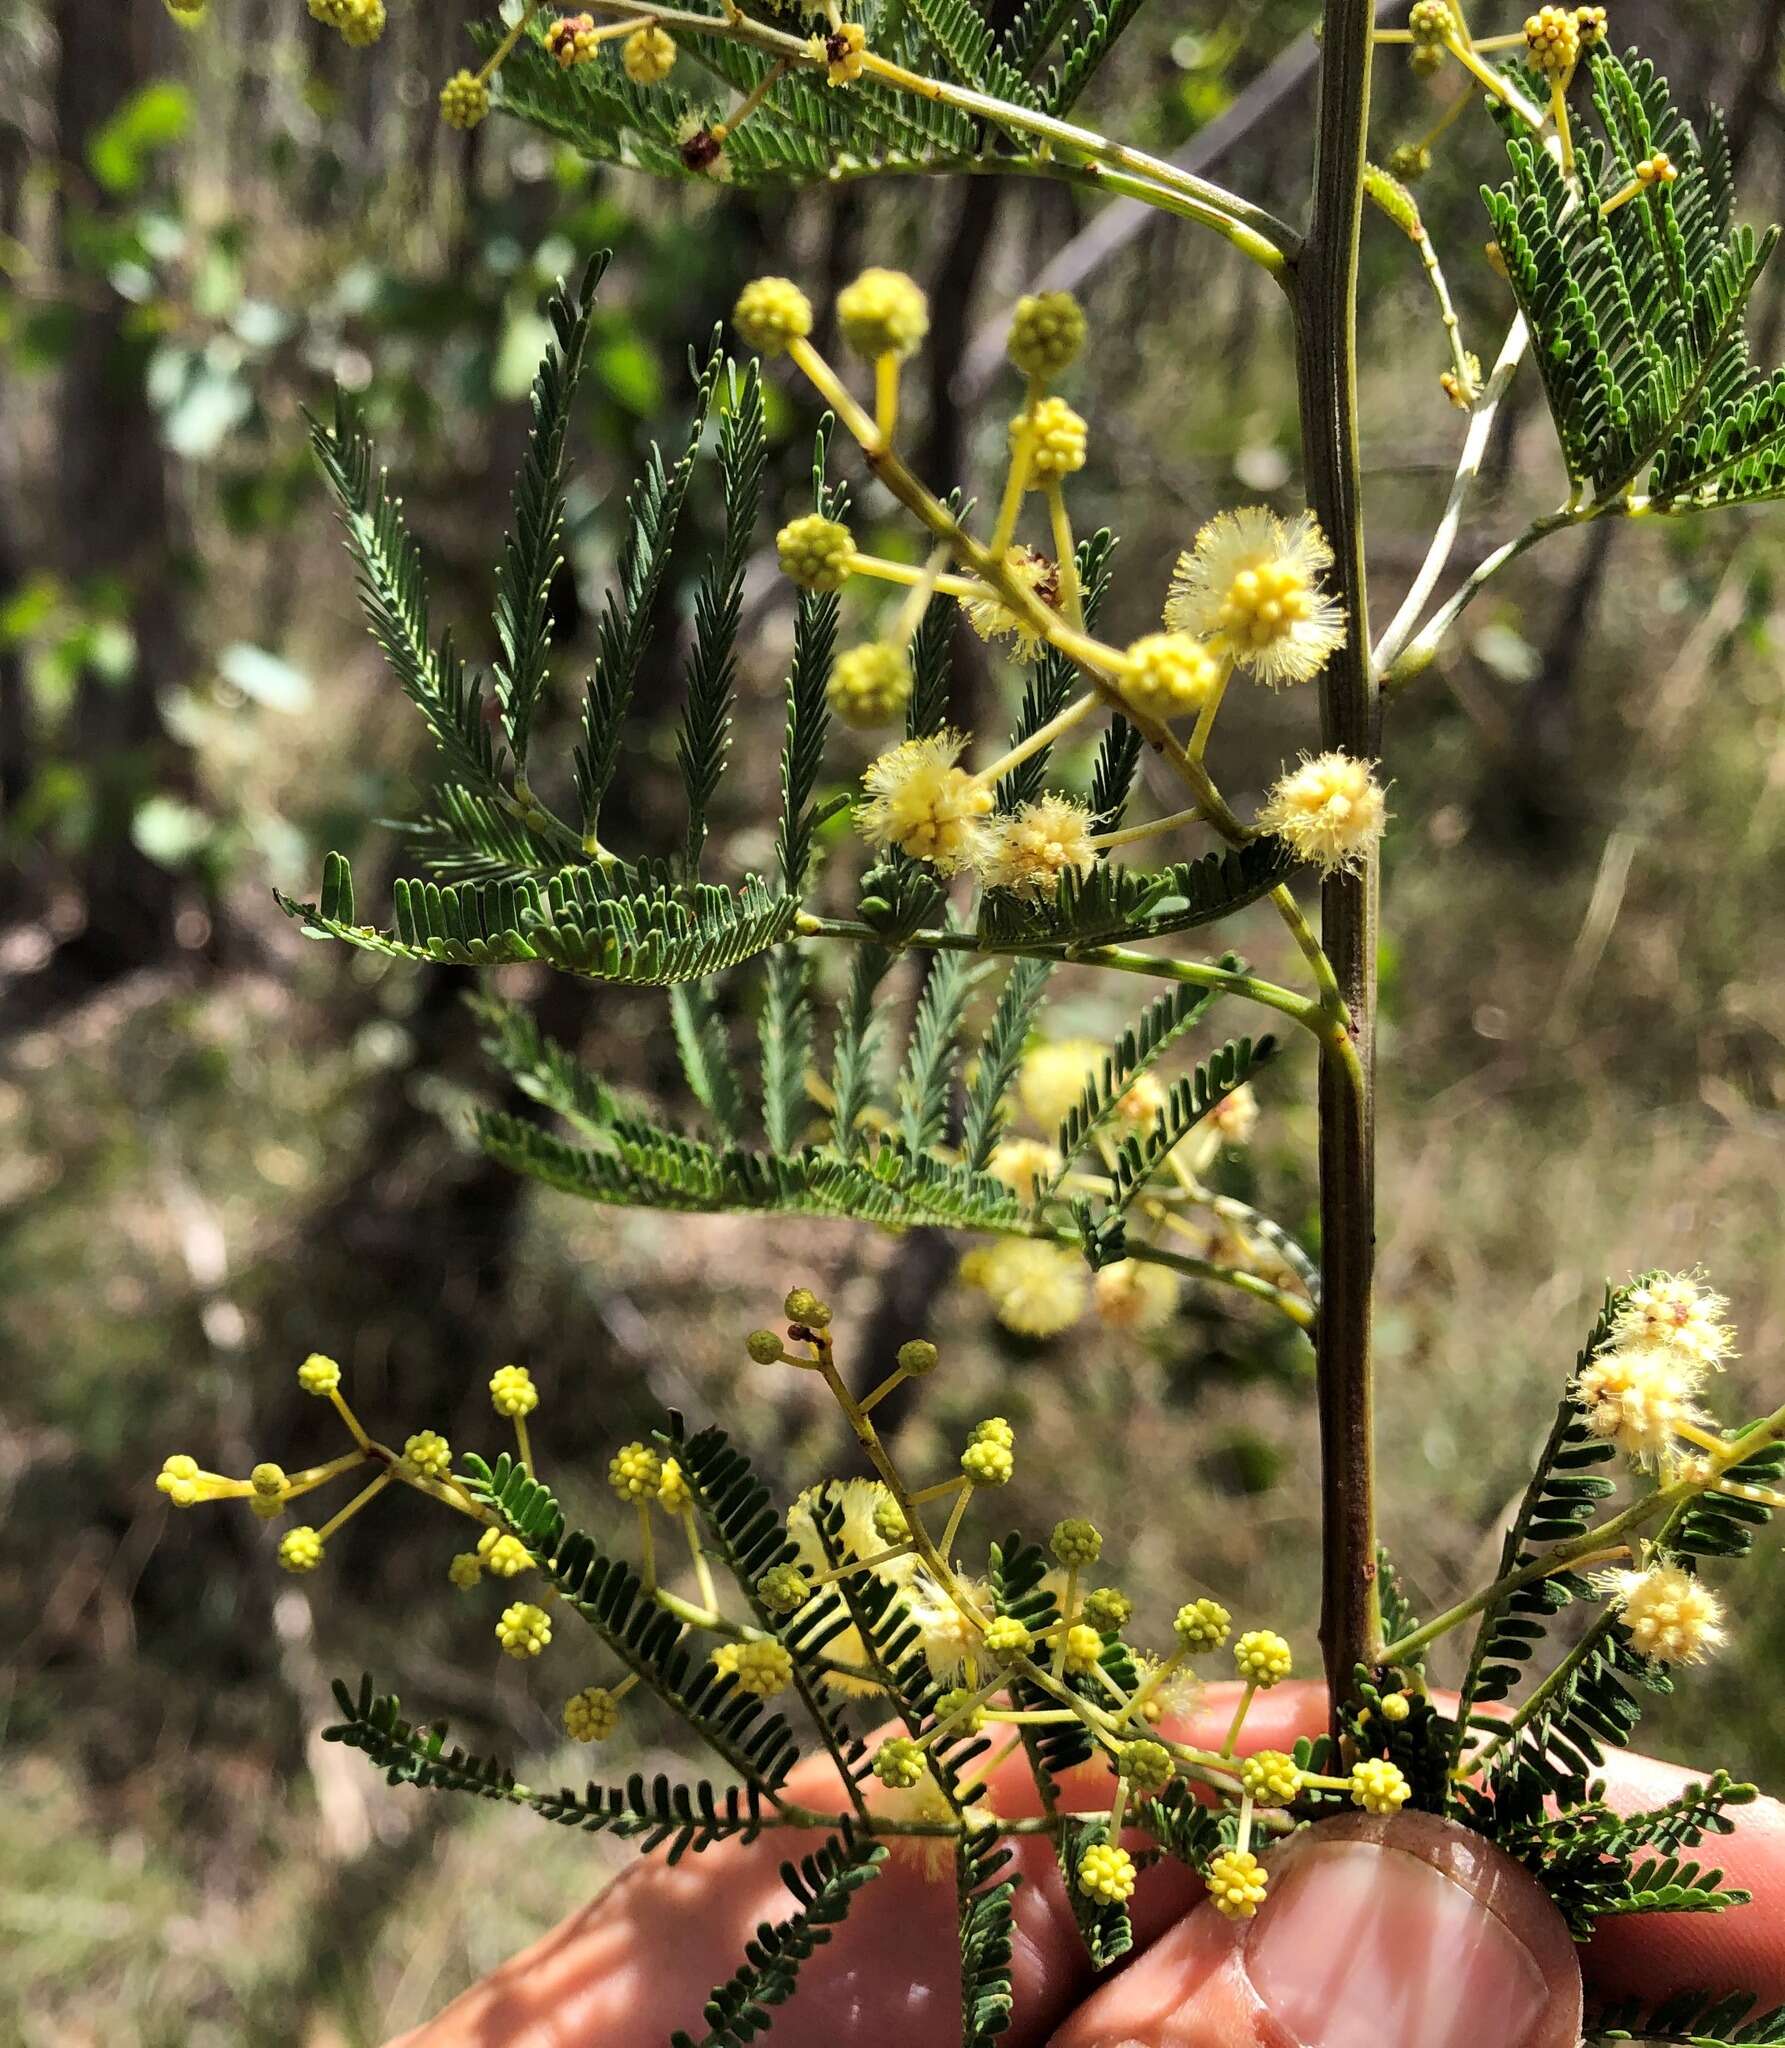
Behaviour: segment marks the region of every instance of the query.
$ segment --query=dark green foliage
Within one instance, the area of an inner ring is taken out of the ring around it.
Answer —
[[[997,123],[863,77],[844,92],[830,91],[817,73],[801,67],[778,79],[758,113],[725,141],[727,177],[737,185],[816,182],[840,175],[982,166],[987,154],[1021,164],[1033,160],[1034,140]],[[1062,112],[1074,103],[1134,16],[1139,0],[1091,0],[1088,16],[1058,0],[1031,0],[1000,36],[974,0],[913,0],[909,8],[869,5],[863,17],[874,51],[909,70],[947,79],[1018,107]],[[679,129],[690,115],[713,120],[733,96],[749,92],[768,74],[774,59],[758,47],[677,33],[690,64],[722,89],[683,90],[687,73],[680,69],[666,87],[639,89],[609,63],[560,68],[530,36],[503,65],[500,106],[593,159],[672,178],[696,176],[681,163]],[[707,0],[692,0],[692,12],[719,13]],[[1033,81],[1050,56],[1055,60],[1043,85]],[[475,31],[487,49],[496,31]]]
[[[1722,136],[1703,149],[1649,61],[1597,51],[1588,61],[1602,137],[1581,136],[1578,162],[1587,202],[1574,198],[1551,157],[1522,134],[1508,133],[1512,182],[1485,195],[1515,293],[1532,329],[1533,349],[1571,476],[1603,502],[1642,482],[1663,505],[1736,502],[1777,495],[1785,476],[1785,387],[1751,369],[1743,321],[1750,293],[1778,238],[1733,224]],[[1657,183],[1605,216],[1598,205],[1629,183],[1636,163],[1660,149],[1680,171],[1677,183]]]
[[[586,352],[595,292],[609,261],[606,252],[587,265],[574,297],[560,284],[546,307],[552,335],[531,387],[533,426],[515,490],[512,532],[506,537],[498,572],[494,622],[503,653],[495,674],[516,763],[525,764],[533,715],[545,683],[550,646],[548,599],[551,581],[562,564],[565,452],[571,406]]]
[[[1274,1041],[1267,1036],[1255,1042],[1245,1037],[1227,1042],[1185,1076],[1175,1081],[1153,1127],[1140,1136],[1124,1138],[1116,1151],[1114,1173],[1116,1188],[1113,1205],[1117,1212],[1125,1211],[1172,1151],[1225,1097],[1256,1073],[1274,1052]]]
[[[761,1924],[754,1939],[746,1944],[745,1962],[727,1983],[715,1989],[703,2012],[709,2029],[699,2048],[739,2048],[770,2028],[770,2009],[785,2003],[794,1992],[800,1967],[846,1917],[856,1892],[876,1875],[886,1853],[885,1848],[844,1831],[797,1864],[782,1864],[781,1877],[798,1909],[783,1921]],[[672,2048],[695,2048],[691,2037],[679,2031],[672,2036]]]
[[[976,1172],[985,1170],[1006,1121],[1003,1105],[1016,1075],[1028,1034],[1051,968],[1047,962],[1019,960],[1011,965],[992,1019],[974,1057],[972,1074],[968,1086],[962,1150],[963,1163]]]
[[[1133,1945],[1133,1927],[1126,1904],[1099,1901],[1081,1890],[1075,1878],[1080,1860],[1088,1849],[1110,1841],[1108,1826],[1100,1821],[1072,1821],[1063,1826],[1056,1844],[1062,1882],[1079,1932],[1094,1969],[1105,1969],[1130,1951]]]
[[[931,958],[898,1086],[901,1136],[908,1150],[916,1156],[941,1143],[947,1136],[955,1073],[961,1049],[961,1031],[967,1002],[982,971],[968,954],[943,950]]]
[[[688,1438],[680,1414],[672,1411],[662,1440],[678,1462],[689,1487],[710,1554],[727,1570],[748,1601],[757,1624],[766,1632],[777,1633],[778,1619],[764,1607],[756,1589],[764,1573],[795,1555],[780,1514],[746,1458],[720,1429],[711,1426]],[[863,1759],[863,1743],[849,1731],[838,1708],[819,1683],[815,1665],[806,1657],[795,1657],[792,1682],[846,1783],[851,1782]]]
[[[1175,1779],[1160,1795],[1129,1805],[1128,1819],[1147,1832],[1165,1855],[1199,1871],[1232,1840],[1232,1819],[1196,1797],[1182,1781]]]
[[[1496,1579],[1532,1561],[1540,1550],[1579,1534],[1590,1524],[1600,1503],[1615,1489],[1612,1480],[1595,1470],[1612,1459],[1612,1447],[1591,1433],[1572,1394],[1565,1394],[1502,1546]],[[1475,1712],[1479,1705],[1505,1700],[1518,1684],[1552,1616],[1585,1590],[1578,1576],[1564,1573],[1535,1580],[1486,1609],[1479,1624],[1461,1690],[1452,1742],[1452,1762],[1458,1758],[1471,1727],[1491,1737],[1498,1723]],[[1622,1295],[1608,1293],[1600,1316],[1576,1363],[1577,1375],[1608,1345]]]
[[[1063,65],[1049,73],[1043,97],[1048,111],[1059,116],[1069,113],[1095,73],[1139,10],[1141,0],[1092,0],[1087,0],[1086,17],[1076,39],[1066,51]]]
[[[677,748],[688,805],[687,868],[696,873],[706,834],[707,808],[719,782],[728,743],[737,636],[740,629],[745,565],[761,507],[766,446],[760,367],[753,361],[740,379],[734,368],[729,374],[718,443],[718,468],[725,523],[725,543],[705,564],[694,602],[694,643],[688,669],[685,701]]]
[[[955,1857],[958,1937],[961,1962],[962,2010],[962,2048],[982,2048],[1007,2030],[1014,2010],[1010,1970],[1014,1919],[1013,1900],[1018,1878],[1000,1875],[1012,1861],[1010,1851],[998,1845],[996,1834],[989,1831],[971,1831],[957,1839]]]
[[[1721,1493],[1704,1493],[1688,1504],[1673,1524],[1668,1539],[1669,1549],[1681,1555],[1699,1558],[1728,1558],[1746,1555],[1751,1550],[1756,1532],[1771,1522],[1773,1510],[1763,1503],[1737,1499]],[[1777,1489],[1785,1475],[1785,1444],[1774,1442],[1730,1468],[1726,1476],[1733,1482]]]
[[[883,1039],[883,1020],[875,997],[893,962],[894,955],[886,948],[869,944],[858,948],[852,961],[848,993],[840,1011],[832,1053],[831,1089],[833,1098],[832,1135],[836,1150],[844,1160],[854,1159],[866,1141],[859,1124],[875,1095],[874,1070]]]
[[[821,769],[830,716],[825,690],[836,652],[840,606],[839,594],[801,590],[796,606],[793,657],[787,684],[785,733],[781,759],[782,818],[777,849],[783,884],[790,895],[798,895],[808,879],[815,822],[813,799]],[[841,521],[847,512],[846,492],[827,489],[824,475],[829,433],[822,429],[816,439],[813,472],[814,509],[822,516]]]
[[[738,1145],[744,1140],[744,1103],[742,1087],[727,1048],[724,1019],[705,985],[683,983],[670,990],[670,1008],[680,1062],[692,1093],[712,1118],[715,1128],[727,1144]]]
[[[620,1660],[746,1782],[767,1793],[779,1785],[799,1752],[788,1724],[718,1671],[703,1651],[686,1641],[682,1625],[647,1595],[637,1573],[626,1563],[603,1556],[588,1535],[566,1531],[555,1501],[505,1453],[491,1466],[469,1455],[456,1479],[473,1497],[494,1509],[534,1555],[538,1569]]]
[[[1086,1079],[1081,1099],[1057,1130],[1056,1145],[1062,1160],[1062,1174],[1115,1115],[1123,1094],[1179,1040],[1204,1019],[1216,1000],[1214,993],[1181,983],[1152,1002],[1131,1027],[1127,1028],[1105,1056],[1100,1070]],[[1237,956],[1227,955],[1219,964],[1233,972],[1242,965]]]
[[[1218,921],[1264,896],[1292,875],[1297,863],[1283,842],[1269,835],[1235,850],[1214,853],[1155,872],[1100,861],[1087,876],[1064,875],[1053,903],[1036,903],[1001,890],[988,892],[982,902],[977,931],[986,942],[999,947],[1055,942],[1092,944],[1114,941],[1133,943]]]
[[[1675,2044],[1675,2048],[1761,2048],[1761,2044],[1785,2044],[1785,2006],[1757,2012],[1758,2001],[1748,1993],[1710,1994],[1688,1991],[1645,2013],[1634,2001],[1601,2012],[1589,2028],[1586,2041],[1590,2044],[1621,2042]]]
[[[672,470],[665,470],[659,449],[653,444],[643,472],[627,501],[626,537],[620,555],[617,579],[605,596],[599,625],[596,664],[585,689],[581,737],[575,756],[575,774],[583,834],[592,837],[617,763],[622,725],[630,706],[651,629],[652,614],[726,360],[717,333],[705,365],[697,372],[695,401],[684,450]]]
[[[762,1796],[753,1785],[718,1790],[709,1783],[674,1784],[661,1773],[649,1781],[636,1772],[621,1786],[588,1785],[580,1795],[567,1787],[551,1793],[520,1786],[506,1766],[447,1745],[445,1727],[418,1728],[401,1719],[395,1695],[375,1695],[368,1675],[356,1696],[337,1680],[333,1690],[344,1720],[323,1730],[324,1738],[362,1752],[390,1783],[457,1792],[526,1806],[550,1822],[637,1840],[643,1852],[668,1844],[668,1862],[724,1839],[754,1839],[765,1821]]]
[[[1524,1826],[1506,1828],[1498,1837],[1502,1846],[1536,1870],[1577,1936],[1585,1938],[1600,1917],[1649,1910],[1718,1911],[1747,1895],[1722,1886],[1719,1873],[1681,1862],[1679,1854],[1710,1836],[1726,1836],[1735,1828],[1728,1809],[1751,1803],[1757,1795],[1753,1786],[1734,1783],[1721,1771],[1704,1784],[1691,1784],[1661,1809],[1619,1816],[1597,1797]]]
[[[647,870],[560,869],[542,886],[530,880],[450,885],[400,879],[393,885],[393,925],[387,931],[357,923],[351,871],[343,855],[328,855],[321,893],[315,905],[278,895],[279,906],[311,933],[390,957],[470,966],[539,958],[568,973],[596,979],[661,986],[704,978],[778,944],[791,931],[799,906],[751,876],[736,892],[711,884],[684,885]]]

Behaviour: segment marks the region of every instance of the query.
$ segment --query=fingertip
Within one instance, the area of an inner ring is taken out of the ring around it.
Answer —
[[[1492,2014],[1500,2048],[1576,2048],[1583,2001],[1578,1963],[1561,1917],[1532,1877],[1484,1839],[1434,1816],[1347,1816],[1309,1829],[1271,1857],[1271,1895],[1254,1920],[1228,1923],[1206,1904],[1194,1910],[1117,1980],[1092,1997],[1055,2036],[1054,2048],[1400,2048],[1478,2048],[1485,2014]]]

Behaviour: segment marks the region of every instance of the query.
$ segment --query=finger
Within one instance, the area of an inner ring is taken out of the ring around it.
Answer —
[[[674,2027],[702,2034],[701,2007],[709,1988],[729,1978],[761,1923],[786,1918],[793,1904],[778,1874],[783,1861],[807,1853],[818,1838],[781,1830],[752,1844],[722,1844],[671,1867],[658,1859],[640,1862],[607,1892],[470,1990],[395,2048],[555,2048],[598,2039],[605,2048],[659,2048]],[[847,1920],[801,1968],[798,1992],[775,2028],[787,2048],[900,2048],[914,2040],[942,2048],[959,2038],[959,1956],[950,1860],[946,1851],[895,1843],[879,1876],[856,1895]],[[1006,2040],[1015,2048],[1041,2043],[1089,1984],[1091,1974],[1049,1843],[1016,1839],[1012,1973],[1016,2018]],[[1290,1745],[1324,1718],[1324,1696],[1319,1687],[1293,1684],[1256,1700],[1241,1748]],[[1176,1922],[1196,1893],[1196,1879],[1177,1865],[1162,1864],[1143,1874],[1133,1907],[1138,1941]],[[1182,1740],[1213,1749],[1223,1741],[1238,1687],[1213,1687],[1202,1711],[1170,1731]],[[989,1800],[1013,1819],[1039,1811],[1029,1767],[1018,1757],[994,1774]],[[834,1767],[818,1757],[789,1774],[788,1797],[823,1808],[844,1806]],[[1094,1761],[1062,1777],[1061,1804],[1089,1808],[1108,1803],[1112,1786],[1106,1766]]]
[[[1206,1902],[1091,1998],[1053,2037],[1053,2048],[1475,2048],[1488,2037],[1500,2048],[1577,2048],[1582,2010],[1580,1972],[1566,1927],[1536,1879],[1482,1837],[1424,1813],[1380,1818],[1354,1812],[1297,1835],[1270,1858],[1271,1894],[1251,1921],[1228,1921]]]

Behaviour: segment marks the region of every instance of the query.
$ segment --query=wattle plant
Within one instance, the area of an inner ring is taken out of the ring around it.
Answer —
[[[589,983],[661,986],[701,1129],[672,1128],[491,995],[477,1002],[488,1052],[546,1117],[483,1114],[476,1133],[494,1158],[584,1201],[678,1211],[818,1215],[963,1232],[965,1273],[1013,1330],[1046,1337],[1093,1307],[1114,1327],[1168,1326],[1184,1284],[1237,1290],[1313,1343],[1323,1478],[1322,1646],[1334,1710],[1329,1737],[1247,1755],[1250,1702],[1290,1674],[1289,1645],[1231,1590],[1120,1588],[1081,1500],[1039,1542],[987,1519],[1019,1452],[1008,1422],[987,1417],[941,1473],[905,1472],[874,1423],[884,1397],[949,1365],[917,1330],[880,1386],[855,1389],[829,1308],[804,1286],[743,1346],[758,1372],[816,1374],[846,1419],[860,1462],[778,1506],[725,1432],[671,1415],[608,1466],[617,1509],[595,1535],[570,1528],[530,1429],[540,1392],[518,1365],[489,1381],[514,1446],[478,1457],[423,1427],[397,1448],[370,1435],[321,1356],[298,1372],[349,1433],[339,1458],[230,1480],[170,1457],[159,1484],[176,1504],[241,1497],[269,1521],[350,1473],[367,1481],[333,1517],[284,1529],[285,1567],[323,1569],[342,1524],[395,1483],[475,1527],[447,1574],[464,1591],[503,1581],[497,1642],[516,1659],[595,1649],[563,1711],[569,1736],[599,1746],[641,1688],[681,1717],[725,1775],[541,1789],[409,1722],[365,1681],[332,1731],[397,1780],[510,1801],[677,1856],[731,1838],[814,1830],[822,1841],[786,1867],[789,1907],[707,2005],[709,2043],[750,2040],[889,1853],[929,1858],[959,1898],[964,2040],[991,2040],[1010,2016],[1011,1835],[1046,1834],[1097,1966],[1125,1953],[1137,1867],[1164,1856],[1194,1867],[1221,1913],[1248,1918],[1269,1898],[1272,1846],[1337,1809],[1424,1809],[1481,1832],[1537,1874],[1578,1936],[1607,1914],[1717,1909],[1739,1895],[1690,1856],[1753,1791],[1718,1773],[1658,1811],[1616,1816],[1600,1795],[1602,1752],[1725,1633],[1719,1576],[1784,1500],[1785,1408],[1742,1429],[1714,1418],[1709,1389],[1733,1335],[1701,1276],[1648,1272],[1606,1294],[1488,1585],[1429,1622],[1414,1618],[1376,1538],[1372,1350],[1375,1002],[1384,712],[1487,582],[1544,535],[1604,519],[1671,519],[1785,490],[1785,380],[1750,366],[1742,315],[1773,241],[1736,224],[1721,132],[1695,135],[1646,60],[1611,53],[1604,9],[1544,7],[1513,33],[1475,38],[1452,0],[1416,0],[1404,30],[1375,31],[1370,0],[1331,0],[1322,26],[1317,162],[1305,234],[1241,197],[1066,118],[1137,8],[1031,0],[998,32],[965,0],[768,13],[605,0],[588,15],[519,14],[440,95],[456,125],[498,109],[607,163],[746,184],[956,170],[1052,178],[1131,196],[1223,236],[1282,286],[1300,386],[1306,509],[1216,508],[1171,569],[1153,571],[1160,627],[1125,645],[1099,634],[1113,538],[1075,532],[1069,503],[1091,429],[1066,398],[1086,319],[1066,293],[1024,299],[1008,334],[1014,396],[1003,490],[983,509],[915,468],[900,435],[902,367],[925,345],[929,308],[909,276],[873,267],[837,294],[834,324],[862,376],[822,352],[808,292],[776,275],[752,282],[697,378],[688,432],[639,478],[569,761],[540,762],[533,740],[552,702],[548,586],[561,565],[567,431],[602,265],[554,298],[485,669],[432,635],[421,562],[349,401],[315,435],[379,646],[440,748],[439,793],[408,833],[424,874],[396,884],[388,923],[365,923],[345,859],[329,856],[316,902],[283,906],[313,935],[413,962],[538,962]],[[1366,199],[1413,244],[1432,286],[1462,445],[1449,501],[1405,602],[1372,639],[1356,446],[1356,272]],[[763,519],[765,376],[784,372],[817,437],[810,507],[778,528],[778,563],[797,591],[771,873],[710,877],[707,823],[728,756],[746,564]],[[695,586],[675,739],[687,819],[674,859],[631,859],[606,818],[681,519],[698,479],[725,521]],[[1445,129],[1478,113],[1501,128],[1508,174],[1485,203],[1515,307],[1489,368],[1467,349],[1413,191]],[[1441,592],[1498,404],[1527,356],[1542,381],[1569,481],[1564,501]],[[1258,1114],[1247,1084],[1267,1058],[1313,1077],[1319,1127],[1319,1251],[1210,1183],[1210,1166]],[[1249,818],[1221,790],[1219,712],[1232,691],[1279,691],[1292,761]],[[1467,75],[1435,135],[1368,161],[1370,71],[1398,44],[1422,72]],[[1010,734],[993,743],[950,727],[949,646],[961,615],[1023,675]],[[1111,1045],[1049,1035],[1048,980],[1062,963],[1162,985]],[[1656,2041],[1785,2039],[1785,2019],[1706,1997],[1639,2020]],[[1208,935],[1249,905],[1267,905],[1293,935],[1298,985],[1264,980]],[[1243,1682],[1226,1742],[1204,1750],[1172,1734],[1199,1671]],[[986,1791],[994,1751],[1027,1759],[1040,1817],[1011,1818]],[[793,1761],[815,1741],[835,1763],[836,1800],[815,1808],[785,1790]],[[828,766],[836,723],[887,732],[853,791]],[[889,978],[919,960],[922,997],[895,1067],[885,1016]],[[842,647],[843,591],[896,589],[874,638]],[[1096,1755],[1112,1765],[1113,1797],[1090,1811],[1061,1802],[1062,1774]],[[1427,1650],[1473,1629],[1460,1700],[1428,1691]],[[858,543],[852,502],[901,517],[912,545],[897,559]],[[354,43],[377,39],[382,0],[311,0]],[[815,955],[850,957],[836,1016],[821,1023]],[[864,852],[818,855],[845,808]],[[1147,755],[1179,797],[1157,806],[1136,784]],[[1233,1035],[1191,1057],[1217,1005]]]

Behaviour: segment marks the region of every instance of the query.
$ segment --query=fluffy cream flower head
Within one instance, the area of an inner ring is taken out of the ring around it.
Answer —
[[[1259,814],[1259,825],[1283,838],[1297,855],[1328,874],[1352,869],[1381,838],[1387,816],[1384,794],[1368,763],[1338,751],[1309,758],[1277,780]]]
[[[1165,1326],[1176,1311],[1180,1281],[1169,1268],[1128,1258],[1100,1270],[1093,1280],[1093,1304],[1098,1317],[1111,1328],[1140,1334]]]
[[[1701,1425],[1703,1418],[1695,1400],[1703,1368],[1661,1346],[1632,1342],[1597,1355],[1579,1374],[1573,1389],[1591,1431],[1640,1464],[1655,1469],[1672,1461],[1681,1424]]]
[[[1207,1121],[1226,1145],[1242,1145],[1248,1141],[1256,1127],[1260,1112],[1257,1098],[1250,1082],[1242,1082],[1228,1094],[1209,1112]]]
[[[1009,639],[1013,658],[1025,663],[1035,660],[1045,642],[1033,626],[994,595],[966,600],[964,608],[969,623],[980,638],[989,641]],[[1042,603],[1052,606],[1059,600],[1058,566],[1050,559],[1032,548],[1018,546],[1007,551],[1004,567],[1022,587],[1032,592]]]
[[[1060,1168],[1060,1155],[1052,1146],[1038,1139],[1018,1137],[1005,1139],[996,1146],[988,1162],[987,1171],[1026,1200],[1033,1199],[1038,1184],[1049,1183]]]
[[[1095,864],[1095,852],[1090,842],[1091,814],[1086,806],[1064,796],[1048,794],[995,821],[988,829],[989,847],[981,868],[985,885],[1036,898],[1053,898],[1065,873],[1088,874]]]
[[[1725,1640],[1723,1603],[1693,1575],[1675,1564],[1659,1563],[1642,1572],[1626,1570],[1606,1573],[1602,1580],[1636,1651],[1645,1656],[1668,1664],[1700,1661]]]
[[[1735,1332],[1725,1319],[1727,1299],[1700,1284],[1695,1274],[1655,1273],[1628,1290],[1613,1326],[1614,1341],[1621,1345],[1634,1342],[1660,1346],[1704,1368],[1718,1367],[1730,1355]]]
[[[982,865],[990,841],[984,820],[993,808],[993,795],[957,764],[966,743],[964,736],[946,730],[929,737],[910,739],[876,758],[862,778],[870,796],[856,811],[857,828],[872,845],[896,847],[947,874]]]
[[[1163,615],[1168,628],[1219,641],[1235,661],[1272,687],[1312,679],[1344,640],[1345,610],[1322,586],[1321,577],[1333,564],[1332,552],[1316,520],[1307,512],[1286,523],[1262,507],[1221,513],[1202,528],[1191,549],[1179,556]]]
[[[1053,1337],[1076,1321],[1085,1307],[1087,1273],[1078,1255],[1066,1247],[1035,1239],[1010,1238],[995,1246],[974,1276],[991,1300],[998,1321],[1018,1334],[1039,1338]]]
[[[1088,1038],[1038,1043],[1022,1060],[1016,1088],[1023,1109],[1045,1130],[1055,1130],[1080,1102],[1087,1081],[1099,1069],[1105,1049]]]

